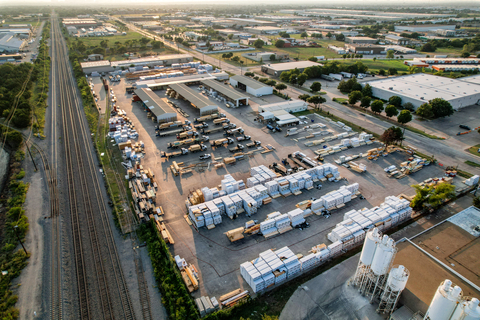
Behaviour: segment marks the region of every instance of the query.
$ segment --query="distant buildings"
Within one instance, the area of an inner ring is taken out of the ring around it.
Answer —
[[[21,39],[19,39],[16,33],[11,32],[7,32],[5,33],[0,33],[0,52],[18,52],[22,50],[25,45],[25,41]]]
[[[395,31],[400,31],[421,32],[428,32],[440,30],[440,29],[445,30],[451,30],[455,31],[456,25],[442,25],[432,24],[430,25],[413,25],[399,26],[395,26]]]

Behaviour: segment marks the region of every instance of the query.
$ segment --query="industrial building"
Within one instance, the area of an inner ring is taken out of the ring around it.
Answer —
[[[393,50],[395,52],[393,53],[402,54],[412,54],[417,53],[417,50],[410,48],[397,45],[387,45],[383,47],[385,51]]]
[[[107,60],[96,61],[90,62],[82,62],[81,65],[82,69],[85,74],[90,74],[93,72],[110,72],[124,68],[124,69],[128,69],[131,65],[138,66],[153,66],[158,65],[169,66],[173,64],[180,63],[185,63],[193,61],[193,56],[186,54],[176,54],[172,55],[163,55],[139,58],[137,59],[114,61],[111,62]]]
[[[345,49],[346,49],[357,54],[363,54],[367,55],[372,54],[384,54],[385,52],[385,47],[383,46],[367,44],[358,44],[346,43],[345,45]]]
[[[456,285],[462,289],[464,297],[468,297],[480,299],[480,281],[478,275],[480,270],[477,258],[480,247],[479,242],[480,233],[476,228],[480,223],[480,210],[472,206],[443,221],[421,233],[409,239],[405,239],[397,244],[398,251],[393,264],[401,264],[410,270],[410,278],[401,297],[400,302],[416,312],[418,310],[425,314],[436,294],[437,288],[445,279],[449,279],[453,283],[452,288]]]
[[[308,104],[302,100],[293,100],[291,101],[287,101],[278,103],[274,103],[266,105],[260,106],[258,108],[258,112],[260,113],[269,111],[270,112],[278,111],[279,110],[283,110],[289,113],[292,113],[299,112],[307,110],[308,106]]]
[[[185,100],[191,103],[193,107],[197,108],[200,112],[200,116],[208,115],[214,113],[218,112],[218,106],[210,101],[207,97],[192,89],[183,84],[172,84],[168,86],[177,93],[177,97]]]
[[[251,78],[246,76],[240,75],[235,75],[230,78],[230,84],[235,87],[237,87],[256,97],[273,94],[273,87],[262,83]]]
[[[264,65],[261,67],[261,71],[268,74],[273,75],[279,77],[282,72],[297,69],[302,73],[304,69],[308,67],[317,66],[322,66],[322,64],[310,61],[306,60],[308,61],[300,61],[281,63],[269,65]]]
[[[134,91],[137,96],[139,97],[142,102],[143,107],[149,112],[153,114],[159,124],[160,123],[169,122],[177,120],[177,114],[173,108],[167,103],[165,98],[161,98],[154,93],[151,89],[147,88],[139,88]]]
[[[373,38],[367,37],[345,37],[345,43],[358,44],[373,44],[377,42],[378,40]]]
[[[0,33],[0,52],[18,52],[22,50],[25,45],[25,41],[21,39],[18,38],[15,33],[9,32],[11,33]]]
[[[253,19],[235,18],[229,18],[228,20],[232,21],[238,26],[276,26],[277,23],[272,21],[257,20]]]
[[[442,98],[449,102],[455,110],[480,103],[480,85],[464,81],[426,74],[414,74],[397,77],[370,81],[368,82],[372,88],[373,96],[383,100],[387,100],[392,96],[398,96],[402,98],[402,103],[411,102],[416,109],[421,105],[435,98]]]
[[[259,27],[248,27],[244,28],[244,31],[249,32],[255,34],[277,34],[283,31],[287,31],[287,29],[273,26],[261,26]]]
[[[137,81],[135,84],[137,88],[143,87],[147,87],[153,90],[157,90],[166,89],[169,85],[174,84],[196,85],[200,84],[204,80],[227,80],[229,76],[226,72],[220,72],[219,73],[205,74],[201,74],[189,75],[180,77],[143,80]]]
[[[403,37],[395,35],[394,35],[389,34],[385,35],[385,42],[392,44],[399,45],[407,45],[410,43],[410,39]]]
[[[421,32],[431,32],[439,30],[455,30],[456,26],[457,25],[440,25],[434,24],[424,25],[420,25],[416,24],[418,25],[395,26],[395,31],[400,31]]]
[[[458,80],[471,83],[476,84],[480,86],[480,75],[474,75],[472,76],[460,78]]]
[[[231,103],[236,107],[247,105],[249,104],[249,100],[248,96],[241,94],[226,84],[219,82],[215,80],[208,79],[200,81],[204,87],[212,92],[216,92],[216,94],[224,98]]]
[[[87,28],[99,26],[103,23],[97,21],[93,19],[83,19],[69,18],[67,19],[63,19],[62,24],[66,27],[73,26],[79,28]]]
[[[453,64],[447,65],[449,64],[441,64],[439,65],[431,65],[430,67],[435,70],[439,71],[450,72],[456,72],[467,71],[480,70],[480,65],[473,65],[457,64]]]

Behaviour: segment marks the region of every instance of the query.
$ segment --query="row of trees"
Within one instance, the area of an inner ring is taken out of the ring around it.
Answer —
[[[454,109],[449,102],[441,98],[435,98],[426,103],[422,104],[416,111],[416,114],[424,118],[428,119],[432,119],[450,116],[454,113]]]
[[[121,54],[125,53],[129,51],[144,51],[148,50],[147,44],[151,43],[150,44],[152,49],[159,49],[164,46],[163,42],[154,40],[144,37],[137,39],[127,40],[123,42],[119,41],[115,41],[113,45],[109,45],[109,40],[105,39],[100,42],[99,46],[91,46],[87,47],[84,42],[80,38],[76,37],[74,42],[73,40],[70,45],[70,47],[83,55],[88,55],[93,53],[97,54],[101,54],[105,55],[107,51],[111,54],[115,54],[116,53]],[[176,38],[182,40],[180,41],[185,41],[181,38]]]

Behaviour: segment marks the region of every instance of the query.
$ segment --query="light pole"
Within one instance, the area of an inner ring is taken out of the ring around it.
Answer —
[[[14,231],[16,236],[22,247],[26,255],[28,254],[26,249],[25,248],[18,234],[17,228],[18,230],[18,225],[15,225],[14,227]]]

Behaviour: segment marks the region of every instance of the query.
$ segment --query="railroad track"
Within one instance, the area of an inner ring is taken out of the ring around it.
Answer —
[[[102,191],[99,180],[90,139],[90,135],[83,112],[82,104],[78,97],[76,89],[76,83],[69,65],[67,49],[57,20],[55,16],[52,20],[52,46],[55,52],[56,59],[52,60],[56,67],[59,86],[60,106],[62,122],[64,153],[66,167],[69,204],[72,232],[71,237],[73,242],[77,292],[78,296],[78,315],[73,318],[86,319],[136,319],[118,255]]]

